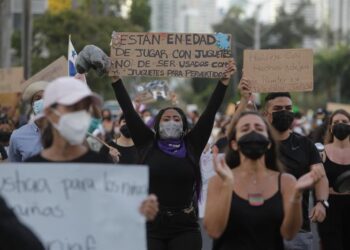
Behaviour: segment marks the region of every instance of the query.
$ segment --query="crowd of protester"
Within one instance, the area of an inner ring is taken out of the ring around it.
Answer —
[[[249,79],[242,78],[238,87],[240,98],[233,114],[218,113],[219,109],[231,77],[237,71],[233,59],[224,70],[226,76],[219,80],[203,112],[196,110],[187,113],[175,105],[159,110],[152,110],[151,106],[140,109],[140,102],[132,101],[119,77],[111,77],[110,84],[122,111],[115,117],[110,110],[102,108],[101,98],[92,92],[86,83],[74,78],[62,77],[50,82],[34,82],[22,94],[22,100],[31,107],[27,123],[20,125],[2,109],[0,115],[0,142],[1,162],[82,162],[116,164],[146,164],[150,170],[149,196],[141,205],[141,211],[147,219],[147,241],[149,250],[185,249],[202,250],[202,237],[198,222],[198,202],[201,198],[202,178],[199,163],[204,149],[212,152],[214,169],[217,174],[209,182],[204,224],[206,231],[214,240],[213,250],[240,249],[296,249],[311,249],[313,244],[320,244],[323,249],[350,250],[350,192],[340,193],[337,187],[338,177],[350,169],[350,114],[344,110],[338,110],[332,113],[322,108],[311,110],[298,109],[290,94],[284,92],[268,93],[263,103],[255,103]],[[16,235],[18,230],[25,236],[18,234],[27,248],[15,247],[15,243],[7,243],[15,249],[41,249],[35,236],[15,219],[15,215],[9,211],[5,203],[1,200],[0,221],[1,236],[6,231]],[[317,223],[321,242],[314,243],[310,223]],[[8,236],[8,241],[16,241],[17,246],[21,243]]]

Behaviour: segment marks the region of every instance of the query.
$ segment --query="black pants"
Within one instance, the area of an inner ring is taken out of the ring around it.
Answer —
[[[329,198],[330,207],[327,210],[326,218],[324,222],[318,224],[319,233],[321,240],[322,250],[346,250],[350,249],[350,195],[330,195]]]
[[[147,224],[147,230],[148,250],[201,250],[202,246],[202,239],[197,218],[194,211],[188,214],[181,212],[175,214],[169,215],[165,213],[160,212],[154,221]]]

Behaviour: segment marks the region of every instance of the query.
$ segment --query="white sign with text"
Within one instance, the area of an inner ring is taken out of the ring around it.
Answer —
[[[29,164],[2,164],[0,171],[0,193],[6,200],[8,204],[15,212],[22,222],[32,229],[41,239],[47,250],[64,250],[68,249],[81,250],[113,250],[117,249],[140,250],[146,250],[146,234],[145,219],[139,212],[139,207],[148,194],[148,168],[144,166],[118,166],[98,164],[65,164],[53,163],[47,164],[41,163]]]

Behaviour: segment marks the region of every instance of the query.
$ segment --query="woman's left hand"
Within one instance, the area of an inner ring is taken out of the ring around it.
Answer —
[[[227,86],[229,83],[231,76],[235,73],[237,69],[235,60],[232,58],[231,58],[227,65],[224,73],[224,77],[220,79],[220,80],[223,84]]]
[[[157,199],[157,197],[153,194],[151,194],[143,201],[140,207],[140,213],[144,215],[148,221],[154,220],[157,214],[159,209],[159,205]]]
[[[324,169],[316,166],[312,168],[311,171],[304,175],[300,177],[297,181],[296,185],[296,189],[301,192],[305,190],[306,189],[313,187],[320,179],[324,177],[325,174]]]

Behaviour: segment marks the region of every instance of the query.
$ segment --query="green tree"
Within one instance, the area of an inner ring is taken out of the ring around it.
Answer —
[[[151,8],[149,5],[148,0],[139,0],[135,1],[135,0],[132,3],[130,13],[130,18],[131,22],[144,28],[145,32],[150,30],[150,22]]]
[[[287,13],[282,6],[278,11],[276,22],[272,24],[260,24],[261,36],[261,49],[274,48],[297,48],[302,46],[303,39],[305,35],[314,36],[318,33],[314,28],[307,25],[304,18],[303,12],[309,5],[308,1],[302,1],[293,12]],[[236,61],[238,71],[236,74],[233,88],[236,89],[236,85],[242,76],[243,60],[243,51],[246,49],[253,49],[254,45],[254,28],[256,21],[255,16],[248,18],[244,18],[242,9],[234,5],[228,12],[222,22],[213,27],[215,32],[228,33],[232,35],[232,46],[233,55]],[[214,87],[211,80],[206,79],[196,79],[192,81],[193,89],[200,100],[199,99],[201,107],[207,102],[211,92]],[[232,89],[228,89],[229,93],[224,100],[225,104],[229,100],[238,99],[237,93]]]
[[[350,99],[350,91],[348,87],[348,83],[350,80],[350,63],[348,59],[350,55],[350,47],[342,45],[332,49],[326,49],[319,52],[315,55],[315,94],[320,97],[319,104],[323,102],[324,103],[328,101],[339,102],[348,102]]]
[[[32,54],[32,68],[34,74],[59,57],[63,55],[67,56],[68,44],[68,35],[71,34],[71,39],[78,53],[86,45],[93,44],[101,48],[108,55],[110,50],[109,46],[112,30],[124,32],[141,32],[142,28],[133,24],[129,21],[119,17],[103,16],[94,16],[93,18],[87,13],[80,11],[74,11],[70,10],[54,15],[48,13],[38,16],[34,19],[33,30],[33,36],[34,38]],[[114,98],[108,85],[108,79],[97,77],[94,72],[90,71],[88,75],[88,81],[93,89],[107,98]]]

